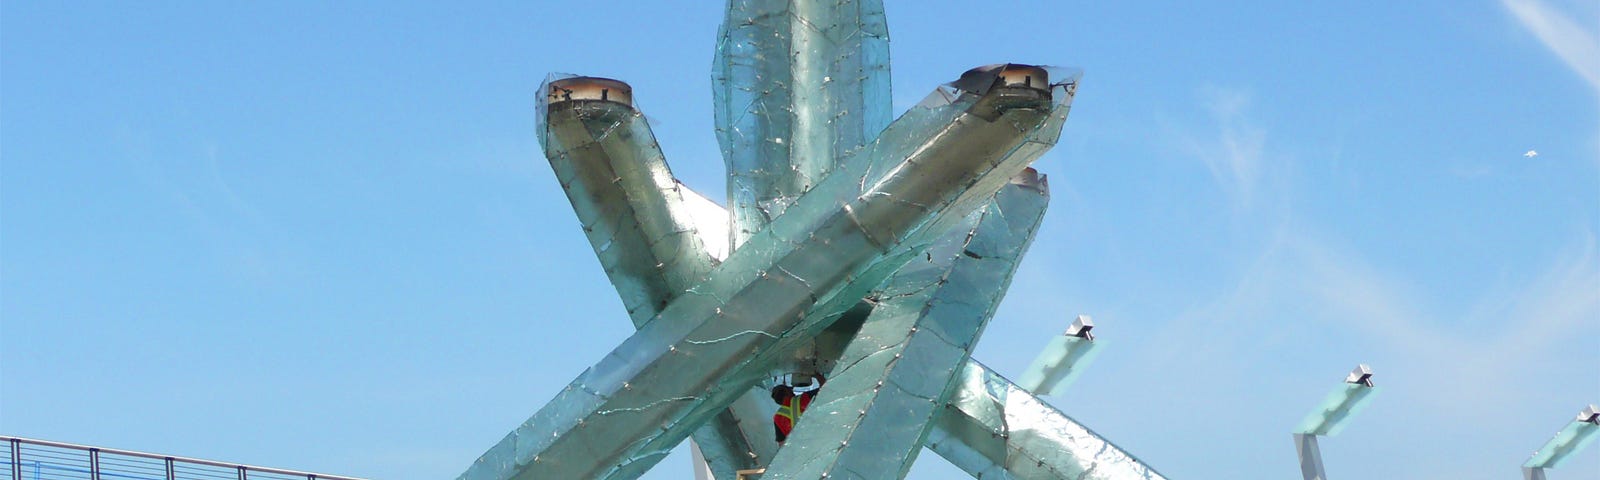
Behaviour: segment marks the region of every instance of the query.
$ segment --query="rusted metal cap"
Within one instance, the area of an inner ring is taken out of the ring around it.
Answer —
[[[595,77],[572,77],[548,82],[547,103],[552,104],[576,100],[592,100],[609,101],[632,107],[632,89],[628,84],[614,79]]]
[[[1043,68],[1038,66],[1022,64],[993,64],[973,68],[964,73],[958,83],[970,82],[978,79],[999,77],[999,86],[1010,87],[1024,87],[1042,91],[1049,91],[1049,73]],[[979,85],[969,85],[969,91]],[[987,86],[987,79],[982,83]]]
[[[1005,86],[1026,87],[1048,92],[1049,86],[1049,77],[1046,70],[1038,66],[1018,64],[1005,64],[998,74]]]
[[[1010,183],[1017,185],[1034,189],[1041,189],[1045,182],[1045,177],[1032,167],[1027,167],[1020,173],[1010,179]]]

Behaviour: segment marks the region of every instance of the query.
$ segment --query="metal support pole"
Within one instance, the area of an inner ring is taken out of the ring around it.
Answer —
[[[176,480],[175,469],[175,463],[173,457],[166,457],[164,460],[166,480]]]
[[[100,480],[99,463],[99,449],[95,448],[91,448],[89,451],[89,458],[90,462],[89,466],[90,470],[90,480]]]
[[[12,466],[11,470],[13,480],[22,480],[22,463],[20,445],[20,439],[12,439],[9,441]]]
[[[1540,467],[1523,467],[1524,479],[1527,480],[1547,480],[1545,473],[1545,469]]]
[[[247,480],[248,475],[247,474],[247,468],[243,466],[237,466],[237,480]]]
[[[1304,480],[1327,480],[1316,435],[1297,433],[1294,436],[1296,448]]]

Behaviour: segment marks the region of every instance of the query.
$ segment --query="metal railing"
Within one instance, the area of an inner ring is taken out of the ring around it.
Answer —
[[[132,451],[93,447],[66,443],[14,437],[0,436],[5,445],[6,452],[3,457],[7,480],[248,480],[363,480],[358,478],[229,463]]]

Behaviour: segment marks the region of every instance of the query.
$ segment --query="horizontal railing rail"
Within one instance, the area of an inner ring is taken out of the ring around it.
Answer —
[[[276,480],[365,480],[360,478],[240,464],[127,450],[94,447],[83,445],[0,435],[0,441],[6,444],[3,464],[9,480]]]

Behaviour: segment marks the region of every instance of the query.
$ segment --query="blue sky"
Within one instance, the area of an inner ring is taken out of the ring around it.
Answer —
[[[709,72],[720,2],[643,2],[443,5],[374,3],[116,3],[8,1],[0,5],[0,433],[383,479],[450,478],[632,331],[533,137],[535,88],[549,71],[609,76],[630,81],[679,178],[720,200],[723,170],[712,129]],[[1043,343],[1078,314],[1093,315],[1108,349],[1067,395],[1050,401],[1175,478],[1292,478],[1297,469],[1288,431],[1358,361],[1371,364],[1385,390],[1345,433],[1322,443],[1335,478],[1514,478],[1517,465],[1583,406],[1600,398],[1600,2],[1571,0],[1278,2],[962,2],[889,0],[897,112],[970,67],[1006,61],[1076,66],[1087,72],[1061,143],[1035,165],[1050,176],[1053,200],[1043,228],[975,356],[1004,373],[1019,375]],[[1592,448],[1551,478],[1600,478],[1600,448]],[[964,478],[929,453],[911,478]],[[686,478],[688,455],[675,455],[648,478]]]

